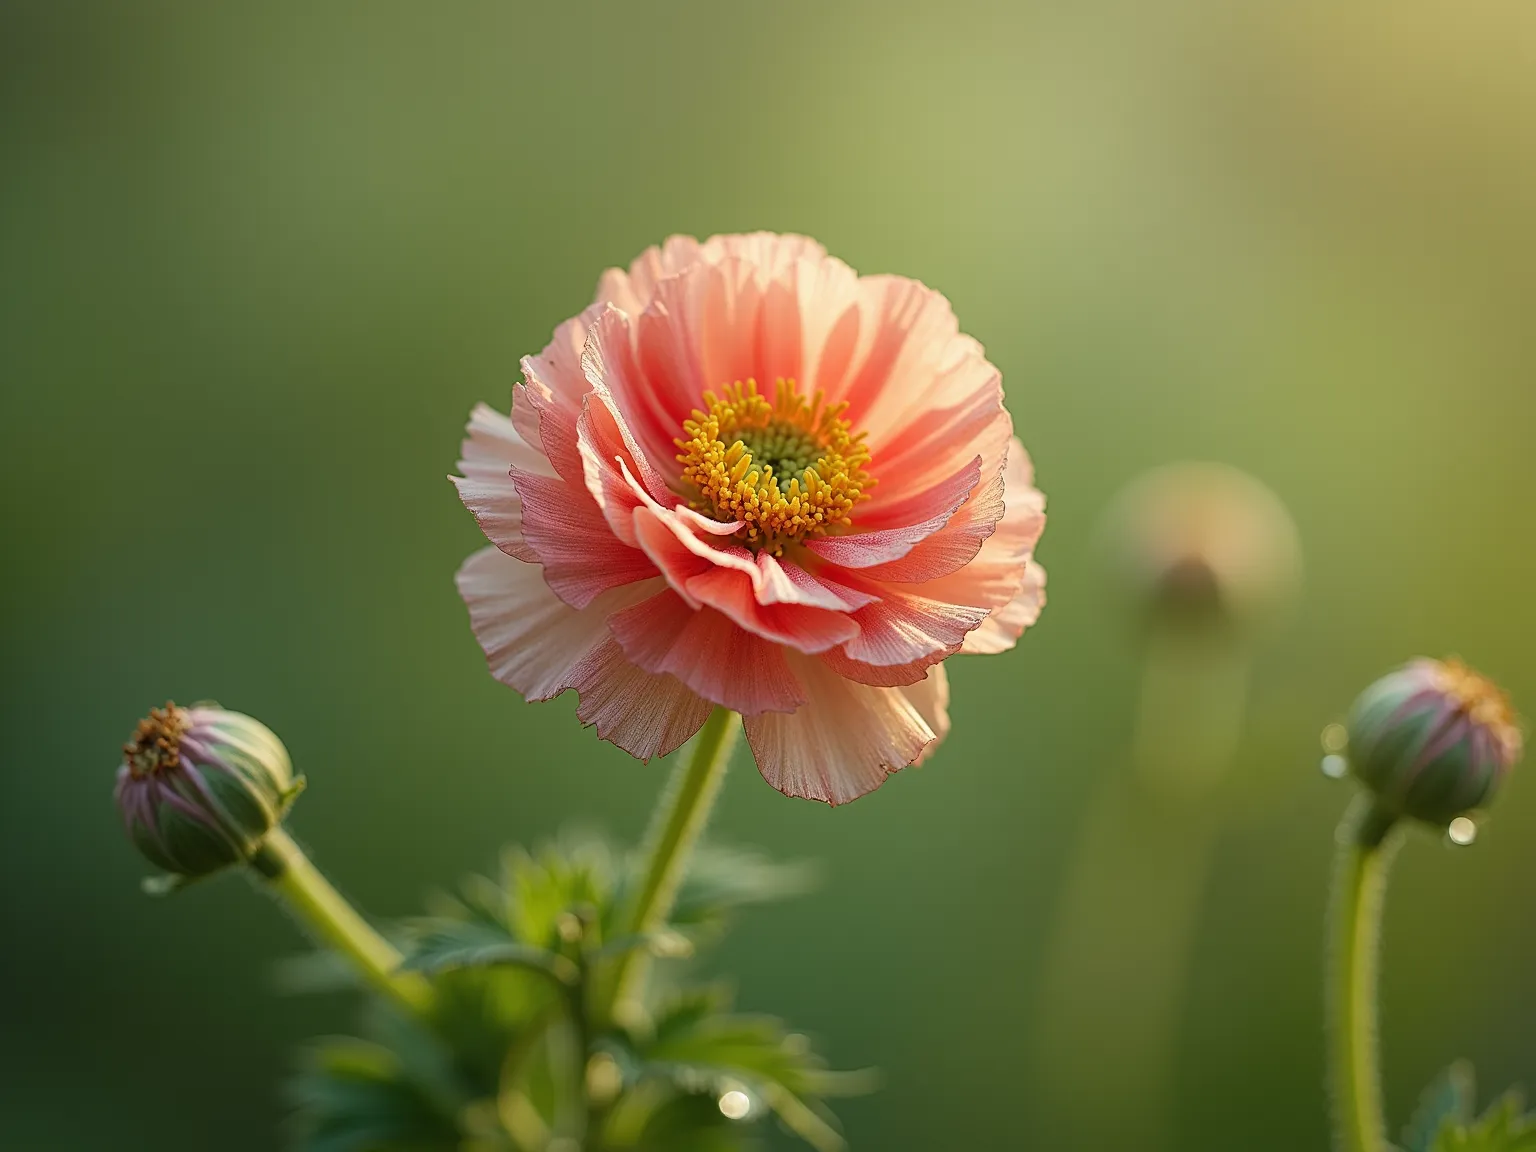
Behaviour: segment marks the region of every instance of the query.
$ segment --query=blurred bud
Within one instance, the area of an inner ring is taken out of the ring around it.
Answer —
[[[304,781],[294,777],[288,753],[276,735],[253,718],[208,704],[185,709],[168,702],[164,709],[152,709],[124,747],[124,760],[117,774],[116,801],[131,840],[145,857],[177,878],[193,879],[250,859],[268,832],[282,819]]]
[[[1388,815],[1410,817],[1443,828],[1464,813],[1487,805],[1522,751],[1522,734],[1506,697],[1496,685],[1458,662],[1419,659],[1373,683],[1355,702],[1348,723],[1348,756],[1352,772],[1375,794],[1379,808]]]
[[[1131,482],[1115,500],[1105,520],[1104,541],[1113,573],[1140,613],[1150,620],[1186,626],[1231,625],[1242,627],[1261,623],[1290,605],[1300,583],[1301,561],[1298,531],[1285,506],[1271,490],[1247,473],[1222,464],[1178,463],[1153,469]]]

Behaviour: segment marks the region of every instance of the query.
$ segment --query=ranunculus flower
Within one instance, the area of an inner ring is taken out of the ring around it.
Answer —
[[[944,659],[959,652],[1003,652],[1040,614],[1046,577],[1031,556],[1044,525],[1044,501],[1002,402],[1001,376],[937,292],[900,276],[860,276],[808,238],[763,234],[673,239],[601,277],[594,305],[561,326],[541,355],[524,359],[509,419],[482,405],[472,413],[456,486],[494,547],[472,555],[457,578],[493,675],[534,701],[577,690],[579,719],[642,760],[670,752],[700,728],[714,705],[739,712],[762,776],[783,793],[837,804],[857,798],[924,756],[949,729]]]

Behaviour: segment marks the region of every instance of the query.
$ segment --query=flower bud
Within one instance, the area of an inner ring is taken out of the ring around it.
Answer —
[[[1106,518],[1103,538],[1113,574],[1137,610],[1148,620],[1182,626],[1246,626],[1261,622],[1289,605],[1299,585],[1301,565],[1299,535],[1286,507],[1268,487],[1244,472],[1226,465],[1184,462],[1155,468],[1131,482],[1116,499]]]
[[[1348,757],[1352,773],[1374,792],[1379,808],[1387,815],[1408,817],[1446,828],[1453,819],[1490,802],[1505,775],[1521,755],[1522,739],[1517,720],[1504,694],[1496,685],[1457,661],[1419,659],[1373,683],[1355,702],[1348,721]]]
[[[168,702],[164,709],[152,709],[124,747],[124,760],[117,773],[116,801],[131,840],[143,855],[176,878],[193,879],[250,859],[268,832],[282,819],[304,781],[294,777],[288,753],[274,733],[253,718],[205,703],[184,709]]]

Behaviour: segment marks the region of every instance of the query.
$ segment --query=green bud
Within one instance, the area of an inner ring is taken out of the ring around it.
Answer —
[[[250,859],[268,832],[280,822],[304,781],[294,777],[288,753],[276,735],[253,718],[205,703],[185,709],[168,702],[164,709],[153,709],[124,747],[124,760],[117,773],[116,801],[131,841],[146,858],[176,878],[193,879]]]
[[[1409,817],[1444,829],[1458,816],[1490,804],[1505,776],[1521,756],[1522,740],[1518,723],[1505,695],[1496,685],[1459,662],[1419,659],[1373,683],[1355,702],[1347,724],[1349,770],[1375,794],[1380,811],[1391,817]]]

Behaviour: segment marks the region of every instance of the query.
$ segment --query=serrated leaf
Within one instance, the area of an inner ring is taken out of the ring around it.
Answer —
[[[694,854],[682,883],[669,922],[679,928],[712,925],[736,908],[803,895],[816,887],[818,877],[815,866],[804,862],[779,862],[756,850],[716,845],[704,845]]]
[[[1472,1065],[1465,1061],[1457,1061],[1445,1068],[1423,1091],[1413,1115],[1402,1136],[1402,1152],[1432,1152],[1436,1138],[1442,1129],[1448,1125],[1465,1126],[1472,1122],[1475,1112],[1475,1077]]]
[[[409,1079],[397,1055],[388,1048],[352,1038],[332,1041],[310,1052],[304,1072],[290,1084],[290,1095],[300,1110],[297,1146],[304,1152],[452,1152],[459,1147],[460,1135],[453,1118]]]
[[[719,998],[718,991],[690,1000],[682,1000],[658,1019],[654,1038],[637,1048],[642,1074],[664,1077],[686,1093],[718,1095],[733,1088],[743,1088],[767,1104],[790,1130],[821,1152],[835,1152],[845,1146],[833,1118],[819,1100],[830,1085],[823,1066],[803,1038],[787,1034],[779,1021],[765,1016],[719,1015],[708,1010]]]
[[[533,971],[566,985],[573,983],[578,975],[575,964],[566,957],[514,939],[501,927],[476,921],[435,920],[417,923],[414,927],[414,941],[403,965],[404,969],[436,974],[457,969],[511,966]]]
[[[1487,1110],[1481,1117],[1469,1124],[1449,1124],[1441,1128],[1431,1148],[1431,1152],[1536,1152],[1536,1117],[1524,1116],[1522,1095],[1513,1089]]]

